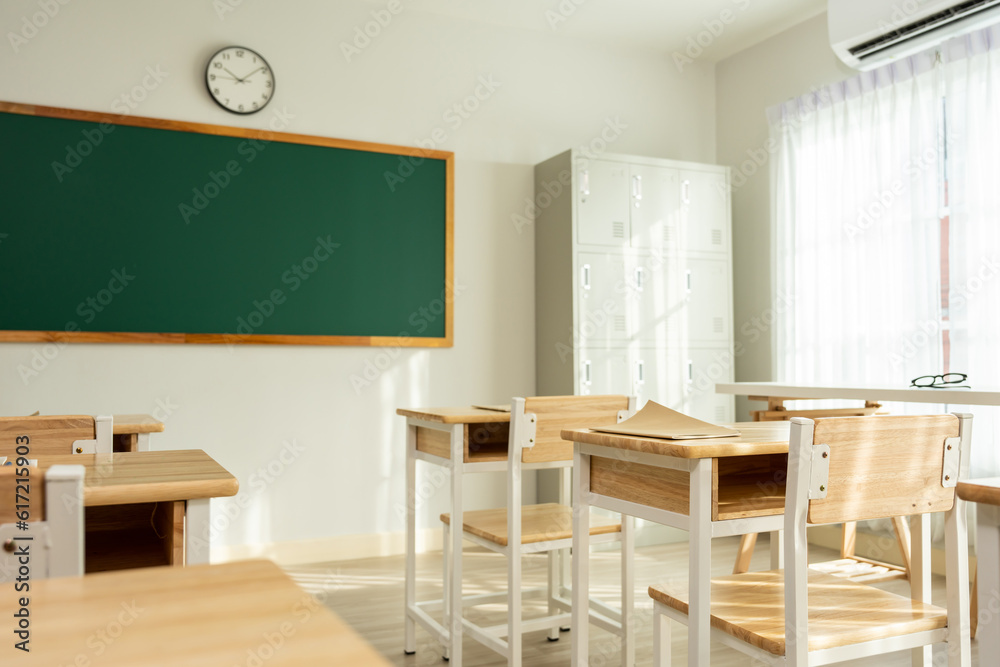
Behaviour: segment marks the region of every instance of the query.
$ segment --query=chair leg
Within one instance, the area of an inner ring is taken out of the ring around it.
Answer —
[[[621,644],[622,663],[623,667],[633,667],[635,663],[634,592],[634,517],[622,514],[621,545],[621,621],[623,634]]]
[[[733,572],[733,574],[740,574],[748,572],[757,539],[757,533],[748,534],[742,535]]]
[[[659,603],[654,603],[654,624],[653,653],[654,667],[670,667],[671,663],[671,636],[670,619],[660,611]]]
[[[554,600],[555,596],[559,594],[559,578],[561,562],[561,555],[564,550],[551,550],[547,552],[548,578],[548,612],[550,616],[556,615],[559,609],[556,605]],[[560,635],[559,626],[554,626],[549,630],[548,637],[548,641],[557,641]]]
[[[855,522],[847,522],[842,525],[842,535],[841,558],[849,558],[855,556],[856,532],[857,527]]]
[[[784,551],[783,546],[784,532],[780,530],[770,532],[770,568],[773,570],[783,569],[784,565]]]

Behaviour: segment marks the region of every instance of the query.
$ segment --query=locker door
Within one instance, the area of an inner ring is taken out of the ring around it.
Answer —
[[[623,348],[615,349],[581,349],[579,356],[577,395],[623,394],[628,395],[632,393],[631,380],[631,371],[628,352]]]
[[[680,353],[675,349],[642,347],[635,350],[632,354],[633,393],[638,397],[638,409],[642,408],[648,400],[653,400],[672,409],[680,412],[684,412],[684,386]]]
[[[600,160],[582,160],[577,169],[577,241],[581,244],[591,244],[623,246],[629,238],[629,215],[628,166],[622,163]]]
[[[679,172],[670,168],[635,165],[630,167],[629,181],[631,209],[631,247],[666,249],[676,249],[679,243],[680,203]]]
[[[635,338],[644,343],[661,345],[680,339],[685,326],[686,294],[682,288],[681,266],[677,259],[657,251],[647,255],[636,256],[632,264],[626,267],[630,291],[629,295],[633,309],[632,319]]]
[[[686,296],[686,330],[688,340],[696,342],[724,342],[729,340],[731,335],[730,280],[727,261],[721,260],[687,258],[684,262],[683,289]]]
[[[579,341],[626,341],[632,335],[628,310],[628,286],[626,282],[626,261],[624,255],[612,253],[578,253],[578,297],[579,308],[576,326]]]
[[[728,218],[728,192],[726,176],[719,173],[686,171],[681,173],[681,207],[683,222],[684,246],[686,250],[694,252],[715,252],[724,253],[729,251],[730,245]]]
[[[685,413],[711,423],[729,423],[734,421],[734,401],[731,395],[716,394],[714,388],[715,383],[732,382],[735,358],[729,346],[688,348],[684,356],[685,387],[684,396]]]

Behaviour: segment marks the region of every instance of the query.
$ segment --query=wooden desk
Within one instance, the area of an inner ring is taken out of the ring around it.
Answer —
[[[89,572],[135,567],[207,563],[209,559],[209,498],[235,495],[240,487],[237,479],[202,450],[167,451],[49,456],[38,461],[41,472],[55,464],[81,465],[85,467],[84,494],[86,533],[85,570]]]
[[[30,654],[13,649],[12,621],[17,602],[13,594],[0,594],[0,614],[3,618],[5,641],[0,644],[0,665],[18,665],[130,667],[155,666],[211,667],[255,664],[270,667],[313,667],[317,665],[345,665],[386,666],[390,664],[342,621],[269,561],[249,561],[184,568],[154,568],[31,582],[31,621]]]
[[[113,446],[115,452],[149,451],[150,434],[165,431],[164,424],[150,415],[140,414],[115,414],[113,418]]]
[[[669,440],[608,434],[585,430],[564,430],[561,437],[574,442],[573,616],[573,665],[587,665],[589,629],[586,610],[589,581],[589,534],[582,523],[589,514],[589,507],[599,507],[689,531],[689,667],[704,667],[710,664],[710,586],[711,538],[716,537],[782,530],[789,430],[790,422],[748,422],[733,425],[742,432],[740,437],[691,440]],[[772,568],[781,567],[778,539],[772,545]],[[921,572],[925,566],[918,552],[913,566]]]
[[[446,628],[431,617],[426,610],[442,606],[417,604],[415,590],[416,508],[441,485],[422,486],[418,497],[415,464],[419,460],[451,470],[450,489],[450,511],[453,516],[462,516],[464,509],[462,494],[462,477],[468,472],[506,471],[510,413],[470,407],[446,408],[398,409],[397,414],[406,417],[407,428],[406,457],[406,550],[405,583],[405,651],[412,654],[416,648],[415,626],[418,622],[441,644],[453,647],[451,657],[456,665],[461,665],[462,619],[463,600],[461,587],[453,586],[448,590],[448,602],[453,610],[451,628]],[[450,530],[451,546],[446,551],[451,562],[451,576],[461,581],[463,530]]]
[[[965,500],[978,503],[977,512],[977,568],[975,572],[977,600],[981,607],[989,611],[983,615],[977,632],[980,656],[1000,656],[1000,617],[997,613],[996,605],[1000,600],[1000,477],[960,481],[957,487],[958,496]]]

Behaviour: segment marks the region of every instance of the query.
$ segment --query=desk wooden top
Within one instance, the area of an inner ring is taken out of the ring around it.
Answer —
[[[143,414],[115,414],[113,417],[113,434],[136,434],[162,432],[165,430],[164,424],[149,415]]]
[[[407,409],[403,408],[397,409],[397,414],[405,417],[420,419],[425,421],[449,424],[470,423],[506,423],[510,421],[510,413],[497,410],[489,410],[470,407],[447,407]]]
[[[974,479],[959,482],[957,486],[957,492],[960,498],[969,501],[1000,506],[1000,477],[994,477],[992,478]]]
[[[736,437],[678,440],[672,440],[621,435],[599,432],[588,429],[566,429],[560,432],[563,439],[583,443],[681,458],[695,459],[767,454],[782,454],[788,452],[790,422],[742,422],[729,425],[740,431],[741,435]]]
[[[38,461],[42,472],[53,464],[83,465],[85,469],[84,492],[84,506],[94,506],[173,501],[236,495],[239,489],[238,480],[202,450],[174,450],[169,451],[125,452],[109,454],[91,454],[47,456]]]
[[[173,666],[196,667],[259,664],[269,667],[314,667],[318,665],[343,665],[388,666],[388,662],[341,620],[269,561],[247,561],[229,564],[139,569],[95,574],[83,577],[31,581],[30,601],[31,637],[29,654],[14,649],[11,628],[18,597],[12,593],[0,595],[0,617],[6,618],[5,639],[0,645],[0,665],[65,665],[88,664],[112,667]],[[86,661],[75,662],[81,655]]]
[[[771,382],[742,382],[738,383],[719,383],[714,386],[717,393],[790,399],[837,399],[887,401],[964,405],[1000,406],[1000,389],[988,387],[976,387],[970,390],[953,389],[916,388],[901,386],[880,387],[850,386],[825,386],[799,385]]]

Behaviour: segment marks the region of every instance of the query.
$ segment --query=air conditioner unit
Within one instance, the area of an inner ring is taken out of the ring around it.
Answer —
[[[828,24],[831,46],[842,61],[853,68],[860,70],[869,70],[901,57],[905,57],[933,47],[953,37],[1000,22],[1000,0],[828,0]]]

